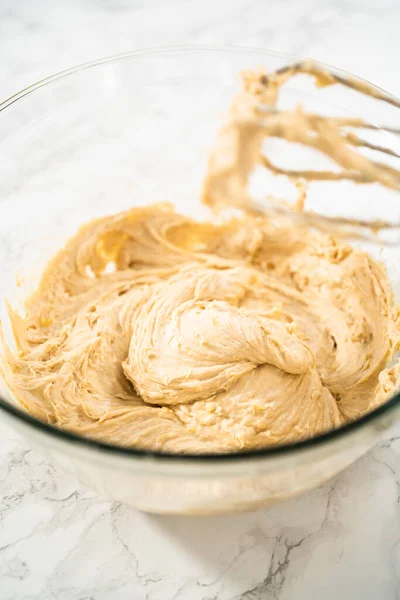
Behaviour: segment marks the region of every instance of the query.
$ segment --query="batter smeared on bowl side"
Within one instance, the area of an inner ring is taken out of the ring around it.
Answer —
[[[398,366],[386,368],[399,346],[399,314],[385,269],[365,253],[330,235],[302,224],[297,226],[284,215],[270,219],[245,210],[247,179],[260,151],[261,141],[254,123],[242,121],[237,130],[234,123],[226,126],[211,158],[203,198],[216,209],[231,203],[242,210],[234,220],[200,223],[175,213],[170,205],[162,204],[105,217],[84,225],[47,266],[37,290],[27,301],[24,316],[9,308],[17,350],[4,346],[3,369],[7,383],[21,404],[35,417],[81,435],[124,446],[176,452],[228,452],[305,439],[356,418],[385,400],[395,387]],[[251,143],[244,143],[249,130]]]

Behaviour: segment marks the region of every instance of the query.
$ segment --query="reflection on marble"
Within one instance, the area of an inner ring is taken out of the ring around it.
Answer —
[[[312,596],[326,600],[394,600],[400,597],[400,429],[330,484],[269,510],[251,514],[210,518],[171,518],[147,515],[111,502],[80,486],[74,478],[57,471],[0,421],[0,600],[211,600],[307,600]],[[96,57],[141,47],[186,43],[251,45],[312,56],[359,74],[400,95],[399,62],[400,38],[398,34],[400,6],[397,0],[334,0],[269,0],[206,0],[197,3],[181,0],[142,2],[127,0],[39,0],[35,2],[4,0],[0,3],[0,99],[53,72]]]
[[[112,503],[81,487],[73,477],[59,473],[2,424],[0,448],[0,587],[2,600],[20,599],[56,600],[105,600],[110,598],[144,600],[221,600],[308,599],[312,590],[317,598],[328,600],[379,599],[390,600],[398,598],[400,571],[400,433],[387,440],[334,481],[323,487],[269,510],[256,513],[213,518],[167,517],[149,515]]]

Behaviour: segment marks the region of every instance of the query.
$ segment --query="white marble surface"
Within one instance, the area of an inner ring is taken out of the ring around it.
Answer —
[[[0,600],[111,600],[250,600],[323,598],[327,600],[400,599],[400,430],[330,484],[270,510],[252,514],[214,518],[170,518],[145,515],[97,496],[54,468],[0,421]],[[243,44],[308,55],[353,71],[399,95],[400,11],[398,0],[301,0],[205,0],[196,3],[188,0],[153,1],[113,0],[28,1],[0,0],[0,100],[42,77],[83,61],[134,48],[183,43]]]

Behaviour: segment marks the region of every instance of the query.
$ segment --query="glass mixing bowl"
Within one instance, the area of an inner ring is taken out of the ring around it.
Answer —
[[[20,92],[0,105],[0,315],[8,338],[5,298],[18,305],[35,285],[46,262],[85,221],[131,207],[166,200],[172,201],[180,212],[200,215],[199,196],[208,150],[212,144],[221,114],[227,109],[238,86],[237,72],[260,64],[272,70],[291,62],[294,58],[257,50],[228,48],[171,48],[131,53],[92,62],[49,77]],[[400,410],[400,394],[362,418],[339,429],[296,444],[237,454],[197,456],[168,455],[92,442],[33,419],[17,403],[4,383],[0,383],[0,415],[52,461],[76,475],[83,483],[116,500],[154,513],[207,514],[253,509],[275,503],[325,482],[365,453],[398,418]],[[361,116],[374,123],[392,124],[395,117],[390,106],[374,104],[358,95],[335,88],[319,90],[301,78],[291,81],[281,99],[286,107],[300,102],[323,114]],[[385,190],[369,186],[351,188],[351,203],[344,182],[319,188],[309,200],[322,212],[342,212],[364,218],[396,218],[398,199]],[[400,291],[399,251],[393,246],[375,247],[370,248],[385,262],[395,291]],[[382,136],[400,149],[396,136],[377,131]],[[288,156],[276,143],[273,156]]]

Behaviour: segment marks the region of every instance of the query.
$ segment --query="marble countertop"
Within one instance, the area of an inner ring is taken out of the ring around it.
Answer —
[[[400,598],[400,427],[364,458],[327,485],[267,511],[243,515],[209,518],[162,517],[147,515],[113,503],[80,486],[74,478],[57,471],[0,420],[0,600],[228,600],[305,600],[312,596],[326,600],[394,600]],[[21,0],[0,1],[0,101],[42,77],[86,60],[135,48],[187,43],[251,45],[314,57],[356,73],[399,95],[400,11],[398,0],[268,0],[204,0],[198,3],[182,0],[161,1],[117,0]]]

